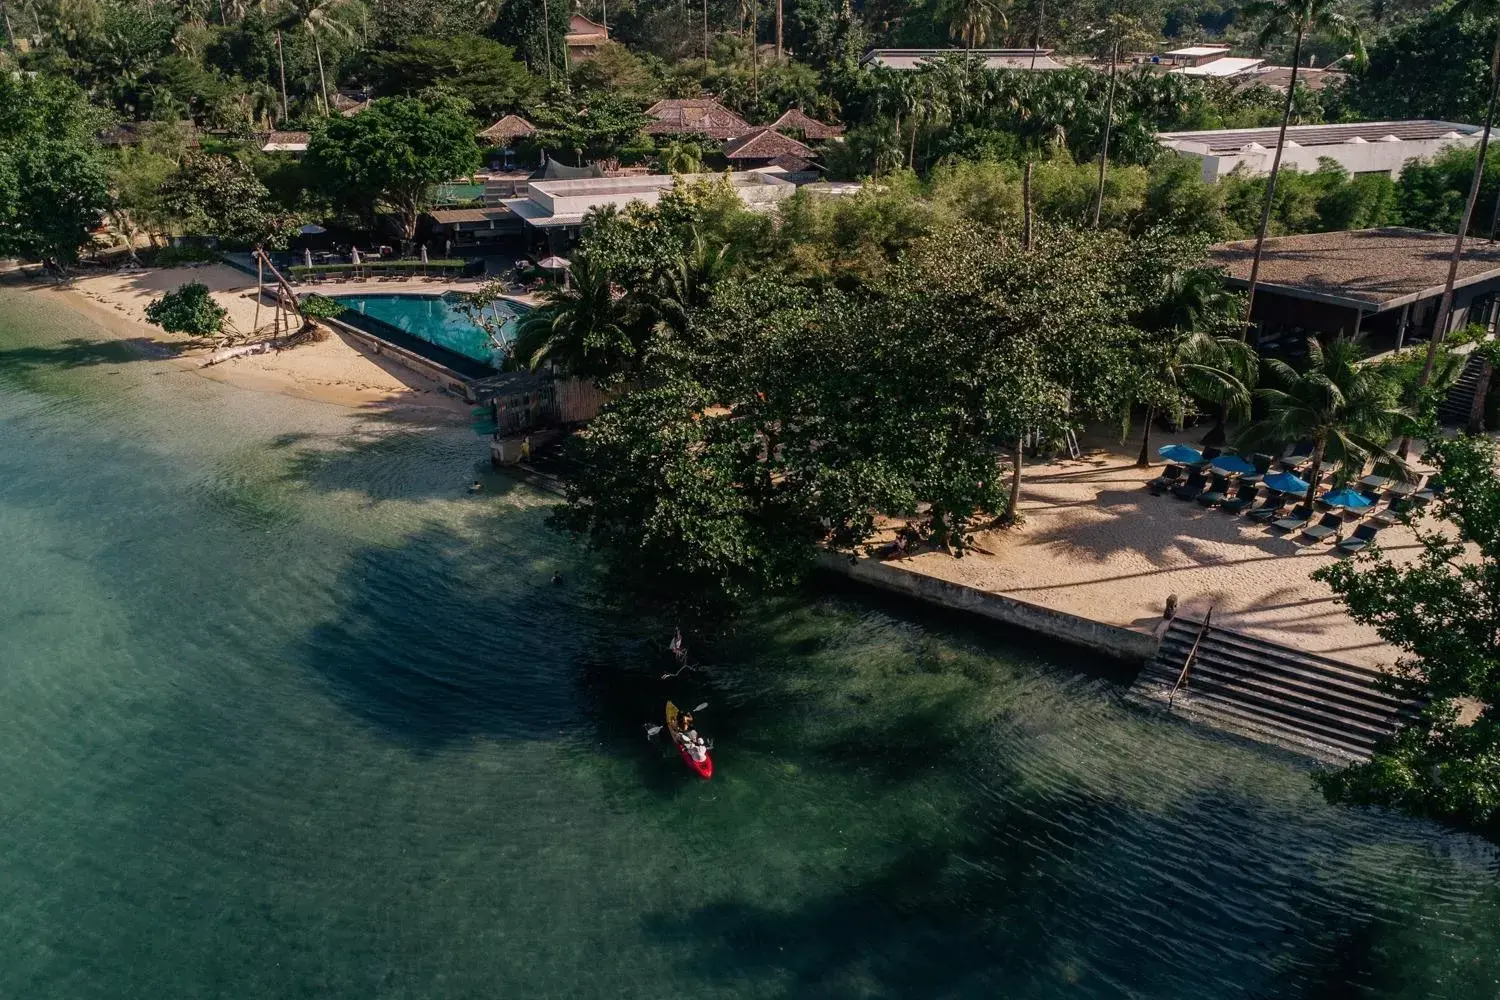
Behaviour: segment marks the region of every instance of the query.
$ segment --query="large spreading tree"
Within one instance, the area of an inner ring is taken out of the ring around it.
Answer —
[[[1440,471],[1446,492],[1435,503],[1435,520],[1416,525],[1419,546],[1415,557],[1393,560],[1376,550],[1354,562],[1339,562],[1314,574],[1330,584],[1356,620],[1374,626],[1383,638],[1407,654],[1387,681],[1394,690],[1424,705],[1418,717],[1366,762],[1320,776],[1320,783],[1330,800],[1390,806],[1491,831],[1500,830],[1500,606],[1500,477],[1494,443],[1477,436],[1436,441],[1427,452]]]
[[[314,132],[304,163],[318,177],[330,196],[369,218],[380,206],[390,211],[403,238],[410,241],[430,186],[470,174],[481,162],[473,123],[462,102],[439,97],[431,102],[409,96],[377,99],[358,115],[331,118]]]
[[[59,77],[0,73],[0,255],[39,260],[61,271],[73,264],[110,203],[107,165],[94,135],[104,123],[76,85]]]

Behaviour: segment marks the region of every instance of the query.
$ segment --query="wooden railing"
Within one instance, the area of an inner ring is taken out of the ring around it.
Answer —
[[[1211,627],[1211,620],[1214,606],[1210,606],[1201,625],[1199,632],[1184,662],[1178,677],[1170,692],[1167,700],[1169,712],[1173,706],[1173,702],[1178,691],[1186,685],[1200,645],[1204,637]]]

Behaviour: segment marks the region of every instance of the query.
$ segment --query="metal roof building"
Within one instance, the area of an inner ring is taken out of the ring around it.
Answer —
[[[1320,158],[1330,158],[1354,175],[1381,173],[1395,178],[1409,160],[1430,158],[1453,144],[1477,144],[1480,130],[1477,126],[1432,120],[1331,125],[1293,126],[1287,129],[1283,166],[1308,171],[1317,170]],[[1161,145],[1201,160],[1204,180],[1212,182],[1239,168],[1254,176],[1270,172],[1278,136],[1277,127],[1249,129],[1158,133]]]
[[[1063,69],[1064,65],[1051,58],[1052,49],[967,49],[953,48],[944,49],[930,48],[926,49],[873,49],[862,57],[861,64],[906,71],[917,69],[928,62],[954,56],[980,58],[987,69],[1035,70],[1039,71]]]

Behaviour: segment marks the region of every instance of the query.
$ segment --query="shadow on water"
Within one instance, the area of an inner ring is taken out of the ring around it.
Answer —
[[[50,344],[7,348],[0,351],[0,370],[9,369],[18,371],[72,369],[109,364],[121,364],[138,361],[167,359],[179,356],[190,344],[166,343],[143,336],[123,339],[97,340],[73,338]]]

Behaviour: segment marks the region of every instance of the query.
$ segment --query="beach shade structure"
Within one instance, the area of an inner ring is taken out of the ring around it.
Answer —
[[[1305,494],[1310,484],[1294,474],[1286,472],[1280,472],[1265,477],[1264,486],[1282,493],[1295,494]]]
[[[541,269],[546,270],[564,270],[570,267],[571,262],[563,257],[553,255],[545,258],[539,261],[537,266]]]
[[[1190,465],[1199,463],[1202,459],[1202,453],[1196,449],[1182,444],[1169,444],[1158,449],[1159,456],[1169,461]]]
[[[300,227],[298,231],[302,235],[319,235],[327,233],[327,229],[319,225],[310,223]]]
[[[1372,505],[1372,501],[1355,490],[1345,487],[1330,492],[1319,498],[1325,505],[1343,508],[1353,511],[1360,511],[1368,508]]]
[[[1257,472],[1256,467],[1250,462],[1238,456],[1232,455],[1222,455],[1212,460],[1210,464],[1213,469],[1228,475],[1249,475]]]

